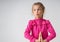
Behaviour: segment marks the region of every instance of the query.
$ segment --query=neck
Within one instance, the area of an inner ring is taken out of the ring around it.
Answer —
[[[42,19],[44,17],[35,17],[35,19]]]

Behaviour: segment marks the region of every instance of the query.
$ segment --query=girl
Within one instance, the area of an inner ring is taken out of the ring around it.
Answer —
[[[24,33],[24,37],[30,40],[30,42],[48,42],[54,38],[56,37],[56,33],[52,25],[49,20],[43,19],[44,12],[45,8],[43,4],[41,2],[37,2],[33,4],[32,7],[32,12],[35,18],[31,20],[30,19]],[[48,35],[48,33],[49,33],[49,34]]]

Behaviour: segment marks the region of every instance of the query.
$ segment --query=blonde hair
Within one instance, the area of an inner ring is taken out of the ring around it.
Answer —
[[[32,6],[32,12],[33,10],[33,6],[35,5],[39,5],[42,9],[44,14],[45,6],[40,2],[35,2]]]

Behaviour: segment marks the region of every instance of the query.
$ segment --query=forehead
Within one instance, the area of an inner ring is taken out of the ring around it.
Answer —
[[[41,8],[41,6],[39,5],[34,5],[33,4],[32,9],[38,8]]]

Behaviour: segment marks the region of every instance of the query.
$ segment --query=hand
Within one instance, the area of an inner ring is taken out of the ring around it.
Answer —
[[[34,41],[36,42],[41,42],[42,36],[41,31],[39,34],[39,38]]]
[[[34,41],[37,42],[46,42],[46,40],[43,40],[41,31],[39,34],[39,38]]]
[[[42,42],[43,38],[42,37],[42,33],[40,31],[38,40],[41,42]]]
[[[40,42],[37,38],[35,41],[36,42]]]
[[[40,31],[38,41],[41,42],[46,42],[46,40],[43,40],[42,35],[42,33]]]
[[[48,42],[46,40],[42,40],[41,42]]]
[[[36,42],[42,42],[42,35],[40,31],[39,36],[39,38],[34,41]]]
[[[47,42],[45,39],[44,42]]]

